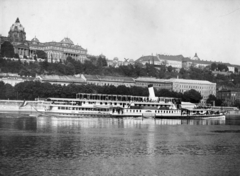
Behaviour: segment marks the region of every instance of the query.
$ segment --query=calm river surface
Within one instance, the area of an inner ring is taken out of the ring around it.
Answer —
[[[0,175],[7,176],[19,176],[23,175],[36,176],[56,176],[99,175],[174,175],[178,176],[185,175],[191,176],[196,175],[236,176],[240,175],[240,118],[231,118],[224,121],[213,120],[138,120],[129,118],[125,119],[107,118],[70,118],[30,117],[26,115],[22,115],[0,114]]]

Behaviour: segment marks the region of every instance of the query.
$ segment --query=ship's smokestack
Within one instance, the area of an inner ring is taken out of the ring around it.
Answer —
[[[149,99],[151,100],[155,100],[158,98],[154,96],[156,95],[155,94],[154,89],[152,84],[150,84],[149,86],[148,84],[149,95]]]

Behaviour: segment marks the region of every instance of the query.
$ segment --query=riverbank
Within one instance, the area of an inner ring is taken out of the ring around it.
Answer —
[[[17,100],[0,100],[0,112],[24,112],[29,113],[36,112],[40,109],[43,109],[43,101],[33,101]]]

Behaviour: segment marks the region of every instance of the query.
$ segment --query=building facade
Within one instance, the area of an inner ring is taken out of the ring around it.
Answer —
[[[123,77],[109,76],[93,75],[89,75],[83,74],[82,76],[84,80],[85,80],[87,84],[92,84],[100,86],[108,86],[112,85],[116,87],[123,85],[127,87],[130,87],[135,85],[135,82],[133,78],[127,77]]]
[[[193,89],[197,91],[201,94],[203,98],[203,102],[205,102],[208,98],[210,94],[217,96],[216,95],[216,83],[214,83],[207,81],[203,80],[199,80],[181,79],[169,79],[173,84],[173,91],[178,92],[184,93],[186,91]]]
[[[51,75],[38,75],[40,76],[36,76],[35,81],[39,81],[43,83],[57,84],[60,85],[64,86],[64,85],[66,86],[70,84],[81,85],[86,84],[85,80],[80,76],[81,77],[71,76],[67,76]]]
[[[152,84],[154,88],[159,89],[157,90],[164,89],[173,90],[173,86],[172,82],[166,79],[160,79],[149,77],[139,77],[135,79],[135,86],[142,87],[148,87],[149,84]]]
[[[47,55],[47,58],[49,62],[57,62],[61,61],[66,60],[67,57],[70,56],[74,59],[84,62],[87,58],[87,50],[78,45],[75,45],[70,38],[66,37],[59,42],[41,42],[35,37],[31,40],[26,40],[26,33],[24,28],[20,22],[19,17],[15,22],[10,28],[8,35],[8,37],[0,36],[0,44],[1,44],[6,41],[7,41],[11,42],[14,47],[14,52],[18,54],[20,58],[27,57],[34,57],[36,54],[36,50],[40,50],[44,51]]]
[[[228,105],[232,105],[237,99],[240,100],[240,90],[219,90],[217,93],[216,97],[218,98],[216,99],[219,99],[228,103]]]
[[[198,56],[196,52],[195,54],[192,58],[186,57],[181,56],[183,55],[170,55],[156,54],[156,56],[151,55],[145,56],[143,56],[136,60],[136,62],[141,62],[144,66],[146,63],[156,65],[154,66],[162,65],[171,66],[177,70],[179,70],[182,68],[187,70],[191,67],[194,67],[202,69],[214,63],[219,64],[223,64],[227,66],[229,74],[231,73],[229,72],[235,73],[239,73],[240,71],[240,67],[239,65],[235,65],[228,63],[216,62],[204,60],[201,60]]]
[[[168,55],[157,54],[157,57],[161,64],[165,64],[167,66],[173,66],[171,67],[175,68],[179,70],[182,68],[182,64],[183,56],[181,55],[172,56]]]

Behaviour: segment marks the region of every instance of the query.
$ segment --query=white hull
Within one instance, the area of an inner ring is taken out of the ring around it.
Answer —
[[[225,115],[183,115],[181,114],[181,110],[151,110],[127,109],[123,109],[123,111],[115,112],[110,111],[112,110],[102,112],[100,111],[82,111],[62,110],[57,110],[52,109],[54,110],[48,110],[42,113],[42,114],[47,116],[66,117],[95,117],[93,116],[102,117],[109,117],[122,118],[127,117],[144,118],[148,118],[169,119],[216,119],[225,120]]]

